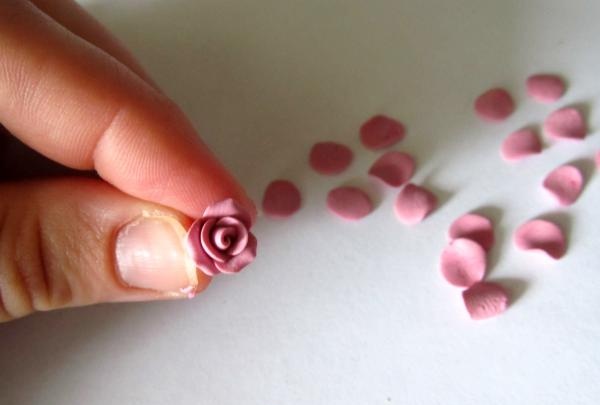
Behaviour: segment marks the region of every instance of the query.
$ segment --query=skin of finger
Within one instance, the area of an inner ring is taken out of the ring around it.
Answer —
[[[106,302],[136,301],[179,298],[183,296],[128,287],[119,281],[115,266],[114,250],[116,234],[124,224],[142,215],[158,215],[173,217],[187,229],[191,220],[168,208],[144,202],[124,194],[100,180],[76,178],[0,184],[0,320],[8,320],[26,315],[34,311],[41,311]],[[203,290],[210,282],[210,278],[198,272],[198,292]]]
[[[52,0],[28,0],[42,11],[71,32],[92,44],[101,49],[118,60],[155,88],[158,88],[149,75],[128,49],[116,38],[97,20],[91,15],[81,6],[72,0],[64,0],[60,1]]]
[[[6,6],[16,2],[0,3],[0,120],[15,136],[44,155],[64,165],[79,169],[95,169],[102,178],[131,195],[172,207],[190,216],[200,216],[206,206],[226,198],[236,198],[255,216],[255,207],[242,188],[199,139],[193,127],[176,105],[141,79],[122,64],[63,28],[33,7],[16,10]]]

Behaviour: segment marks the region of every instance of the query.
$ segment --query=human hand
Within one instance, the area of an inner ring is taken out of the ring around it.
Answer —
[[[200,141],[192,126],[177,106],[161,92],[130,54],[103,27],[72,0],[3,0],[0,4],[0,121],[10,134],[0,134],[0,304],[0,322],[24,316],[32,312],[104,302],[134,301],[185,297],[189,291],[202,291],[211,279],[197,270],[186,254],[182,242],[192,217],[199,217],[207,206],[231,196],[254,216],[255,209],[243,190]],[[98,173],[95,177],[66,175],[40,179],[48,167],[33,150],[67,168]],[[33,149],[17,154],[16,138]]]

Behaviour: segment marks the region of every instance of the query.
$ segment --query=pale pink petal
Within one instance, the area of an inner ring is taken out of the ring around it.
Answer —
[[[473,285],[462,293],[464,303],[469,314],[473,320],[480,320],[493,317],[502,313],[507,309],[509,302],[509,295],[505,288],[499,284],[490,282],[480,282]]]
[[[449,283],[455,286],[462,287],[468,287],[482,280],[486,271],[486,254],[483,248],[477,243],[469,239],[458,238],[450,242],[443,251],[441,256],[440,267],[442,274]]]
[[[269,184],[265,191],[262,202],[263,211],[267,215],[273,217],[283,218],[291,216],[299,210],[301,206],[301,195],[299,190],[292,182],[285,180],[275,180]]]
[[[567,206],[573,204],[578,198],[582,191],[584,181],[583,176],[579,169],[571,165],[565,165],[555,169],[547,175],[543,183],[543,187],[563,206]]]
[[[501,154],[504,159],[508,161],[512,161],[519,160],[532,155],[541,153],[542,149],[542,145],[538,135],[533,129],[522,129],[511,134],[503,141],[501,149]]]
[[[508,92],[501,88],[493,88],[483,93],[475,100],[474,109],[477,115],[482,119],[489,122],[493,122],[502,121],[512,114],[515,108],[514,101]]]
[[[551,103],[556,101],[564,95],[566,88],[564,81],[559,76],[550,74],[537,74],[529,77],[526,82],[527,93],[532,98],[541,103]]]
[[[353,152],[346,146],[342,144],[334,142],[320,142],[313,145],[310,152],[309,159],[310,166],[316,171],[321,174],[328,175],[335,175],[344,171],[351,163],[353,159]]]
[[[216,218],[225,217],[229,216],[237,218],[245,224],[247,228],[250,228],[252,224],[251,217],[245,209],[238,203],[233,199],[229,198],[206,208],[202,218]]]
[[[376,160],[369,170],[369,175],[378,178],[387,184],[394,187],[398,187],[410,180],[414,173],[415,167],[415,162],[411,155],[403,152],[392,151],[384,154]]]
[[[200,231],[200,240],[203,251],[211,258],[215,261],[219,262],[223,262],[227,259],[227,255],[221,251],[214,245],[212,236],[215,224],[218,220],[214,218],[210,218],[205,222]]]
[[[552,112],[545,120],[543,125],[545,133],[549,136],[556,139],[564,139],[581,140],[586,136],[587,128],[583,116],[578,109],[571,107],[566,107]]]
[[[253,234],[249,234],[248,242],[246,248],[239,254],[230,258],[229,260],[223,263],[216,262],[215,265],[220,272],[226,274],[232,274],[236,273],[240,271],[254,260],[256,256],[257,241]]]
[[[560,259],[566,252],[566,242],[564,234],[560,227],[550,221],[538,219],[530,221],[520,226],[516,231],[514,235],[514,240],[517,247],[523,250],[541,250],[554,259]]]
[[[330,191],[327,196],[327,206],[330,211],[343,219],[352,220],[357,220],[362,218],[372,212],[373,208],[372,201],[366,193],[360,189],[355,187],[339,187]]]
[[[402,190],[397,197],[395,203],[395,212],[398,219],[406,224],[415,224],[420,222],[430,214],[437,207],[437,197],[427,189],[408,183]]]
[[[481,215],[475,214],[466,214],[455,220],[451,225],[449,231],[449,236],[450,240],[453,240],[461,238],[466,238],[478,243],[484,250],[489,251],[494,243],[494,231],[492,222],[487,218]]]
[[[362,144],[368,149],[373,150],[383,149],[389,147],[402,140],[405,136],[406,131],[404,125],[399,121],[383,115],[376,115],[364,123],[360,129],[360,136]]]

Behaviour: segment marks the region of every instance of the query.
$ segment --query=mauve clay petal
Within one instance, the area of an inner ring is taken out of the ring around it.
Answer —
[[[469,239],[481,245],[484,250],[489,251],[494,243],[494,231],[492,222],[487,218],[481,215],[475,214],[465,214],[454,221],[449,228],[449,238],[452,240],[463,238]]]
[[[313,145],[309,155],[309,165],[317,172],[324,175],[336,175],[346,170],[351,163],[354,156],[352,150],[345,145],[335,142],[320,142]]]
[[[198,268],[205,274],[209,276],[213,276],[219,273],[218,269],[214,266],[214,260],[207,255],[202,248],[202,244],[200,240],[200,233],[202,226],[206,221],[202,218],[195,221],[189,229],[186,240],[187,242],[187,249],[188,253]]]
[[[550,221],[538,219],[527,222],[519,227],[515,232],[514,237],[514,242],[519,249],[526,250],[540,250],[544,252],[553,259],[560,259],[566,252],[566,240],[561,228]]]
[[[225,253],[229,256],[233,256],[238,254],[245,249],[248,242],[249,232],[242,222],[235,218],[229,217],[225,217],[218,220],[216,225],[220,227],[228,227],[232,229],[235,233],[235,238],[234,242]]]
[[[241,205],[234,200],[230,198],[217,203],[213,205],[206,208],[202,217],[205,219],[210,218],[233,217],[237,218],[244,223],[247,228],[250,228],[252,224],[251,216],[248,213]]]
[[[301,195],[299,189],[291,182],[287,180],[275,180],[270,183],[265,190],[262,202],[263,211],[267,215],[272,217],[283,218],[289,217],[298,211],[301,206]]]
[[[219,249],[215,245],[212,238],[213,236],[213,232],[217,219],[213,218],[209,218],[204,224],[200,230],[200,240],[202,248],[206,254],[216,262],[223,262],[227,260],[227,256]]]
[[[212,236],[212,240],[216,247],[221,250],[226,250],[232,245],[232,241],[237,237],[237,232],[235,228],[229,227],[215,227],[215,229]]]
[[[543,183],[543,187],[563,206],[567,206],[573,204],[578,198],[582,191],[584,180],[582,173],[577,167],[570,165],[565,165],[555,169],[547,175]]]
[[[480,282],[473,285],[462,293],[464,304],[470,316],[473,320],[481,320],[496,316],[502,313],[507,309],[509,302],[509,295],[505,288],[499,284],[490,282]]]
[[[532,155],[541,153],[542,149],[542,144],[538,135],[533,129],[522,129],[509,135],[503,142],[501,148],[501,154],[504,160],[511,161],[519,160]]]
[[[562,139],[581,140],[586,136],[587,128],[582,115],[580,111],[572,107],[566,107],[552,112],[545,120],[543,125],[544,131],[550,137],[557,139]]]
[[[240,271],[254,260],[256,256],[257,241],[253,234],[249,234],[248,238],[248,242],[245,249],[237,255],[232,257],[227,261],[223,263],[216,262],[215,265],[218,270],[222,273],[227,274],[232,274],[236,273]]]
[[[430,191],[422,187],[409,183],[401,190],[396,199],[394,207],[395,213],[399,220],[406,224],[411,225],[421,222],[425,218],[437,207],[437,197]]]
[[[566,88],[564,81],[559,76],[550,74],[536,74],[529,77],[526,82],[526,86],[528,95],[535,100],[542,103],[551,103],[556,101],[564,95]]]
[[[360,129],[360,138],[362,143],[367,149],[376,150],[389,147],[402,140],[405,136],[406,131],[404,125],[399,121],[383,115],[376,115],[371,118],[362,125]]]
[[[513,99],[505,89],[499,88],[493,88],[483,93],[475,100],[474,109],[477,116],[486,121],[491,122],[503,121],[514,112],[515,107]]]
[[[330,211],[341,218],[348,220],[357,220],[362,218],[372,212],[373,208],[372,202],[367,194],[359,188],[353,187],[339,187],[330,191],[327,196],[327,206]]]
[[[368,174],[381,180],[385,183],[393,187],[398,187],[410,180],[414,173],[415,167],[415,163],[412,156],[403,152],[392,151],[384,154],[376,160],[369,170]]]
[[[486,254],[483,248],[477,243],[469,239],[459,238],[450,242],[443,251],[441,256],[440,267],[442,273],[444,277],[450,284],[460,287],[468,287],[482,280],[485,275],[487,263],[486,260]]]

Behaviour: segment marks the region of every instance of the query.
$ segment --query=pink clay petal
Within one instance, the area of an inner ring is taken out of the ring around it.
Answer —
[[[402,140],[405,136],[406,131],[404,125],[400,122],[384,115],[376,115],[364,123],[360,129],[360,136],[362,144],[368,149],[373,150],[383,149],[389,147]]]
[[[507,309],[509,302],[509,295],[505,288],[499,284],[490,282],[480,282],[473,285],[462,293],[464,304],[470,316],[473,320],[480,320],[490,318],[498,315],[502,313]]]
[[[220,228],[225,228],[229,229],[229,234],[234,236],[230,245],[225,252],[228,256],[236,255],[245,249],[248,242],[249,232],[242,222],[235,218],[231,217],[225,217],[217,220],[215,232]],[[215,236],[213,233],[213,243]]]
[[[252,224],[251,218],[247,211],[239,204],[234,200],[230,198],[222,201],[206,208],[202,218],[218,218],[231,216],[237,218],[244,223],[247,228],[250,228]]]
[[[256,256],[257,246],[257,241],[253,234],[249,234],[248,241],[246,247],[242,252],[237,255],[232,257],[227,261],[222,263],[220,262],[215,262],[215,266],[221,273],[228,274],[232,274],[236,273],[240,271],[254,260]]]
[[[529,77],[526,82],[526,86],[528,95],[535,100],[542,103],[551,103],[556,101],[564,95],[566,88],[564,81],[559,76],[548,74],[537,74]]]
[[[483,93],[475,100],[474,109],[477,115],[482,119],[489,122],[493,122],[502,121],[512,114],[515,108],[514,101],[508,92],[501,88],[493,88]]]
[[[189,229],[187,237],[187,245],[186,245],[188,253],[198,268],[205,274],[209,276],[214,276],[219,273],[219,270],[215,267],[213,259],[207,255],[202,248],[202,245],[200,239],[200,234],[201,226],[197,225],[204,223],[199,220]]]
[[[408,183],[398,195],[395,202],[395,213],[398,219],[402,222],[409,225],[415,224],[420,222],[430,214],[437,207],[437,197],[427,189]]]
[[[274,217],[285,218],[290,216],[297,212],[301,206],[301,195],[299,190],[292,182],[285,180],[275,180],[269,184],[265,191],[262,202],[263,211],[267,215]]]
[[[564,139],[581,140],[586,136],[587,128],[582,115],[576,108],[568,107],[553,111],[545,120],[543,125],[544,131],[550,137],[557,139]]]
[[[445,248],[441,255],[440,268],[443,275],[450,284],[460,287],[468,287],[482,280],[486,271],[486,253],[482,247],[477,243],[469,239],[460,238],[452,241]]]
[[[494,231],[492,222],[486,217],[476,214],[466,214],[455,220],[451,225],[449,231],[449,238],[452,240],[463,238],[469,239],[479,244],[485,251],[489,251],[493,245],[494,241]]]
[[[369,175],[373,176],[380,179],[385,183],[393,187],[398,187],[410,180],[414,173],[415,167],[415,162],[411,155],[402,152],[392,151],[384,154],[376,160],[369,170]]]
[[[501,154],[504,159],[508,161],[516,161],[532,155],[541,153],[542,149],[542,145],[539,136],[534,130],[528,129],[523,129],[510,134],[503,142],[501,148]]]
[[[582,191],[584,181],[582,173],[577,167],[570,165],[564,165],[555,169],[547,175],[543,183],[543,187],[563,206],[567,206],[573,204],[578,198]]]
[[[327,200],[327,206],[330,211],[343,219],[352,220],[357,220],[362,218],[372,212],[373,208],[372,202],[368,195],[363,191],[355,187],[340,187],[332,190],[328,193]]]
[[[351,163],[353,159],[353,152],[346,146],[342,144],[334,142],[320,142],[313,145],[310,152],[309,159],[310,166],[317,172],[324,175],[335,175],[344,171]]]
[[[560,259],[566,252],[566,242],[564,234],[560,227],[550,221],[538,219],[527,222],[519,227],[515,232],[514,237],[514,241],[517,247],[523,250],[540,250],[544,252],[553,259]]]

